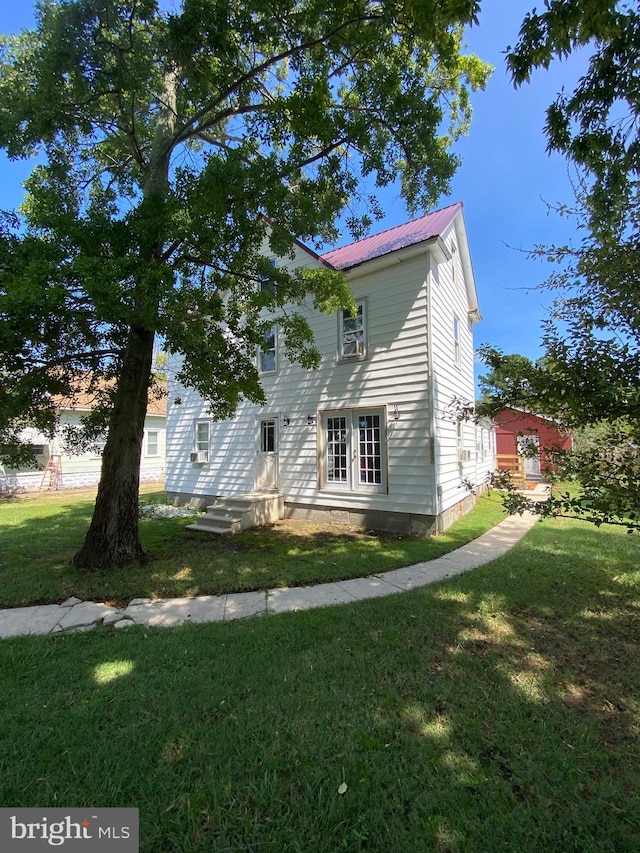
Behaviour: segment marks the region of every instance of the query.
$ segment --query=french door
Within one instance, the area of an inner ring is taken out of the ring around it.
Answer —
[[[348,410],[325,413],[323,417],[324,465],[324,487],[342,489],[353,491],[376,491],[381,492],[386,490],[386,466],[384,432],[384,410]]]

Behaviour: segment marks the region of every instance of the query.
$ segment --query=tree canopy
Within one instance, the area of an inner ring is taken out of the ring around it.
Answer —
[[[507,63],[516,86],[528,81],[532,73],[580,48],[588,52],[588,67],[573,92],[563,90],[548,109],[545,129],[549,149],[563,153],[575,171],[575,202],[556,205],[557,214],[573,218],[580,241],[571,245],[533,246],[530,255],[553,263],[552,273],[542,286],[554,294],[553,306],[542,330],[543,357],[534,364],[487,346],[480,353],[489,367],[481,406],[487,414],[512,405],[555,418],[573,430],[591,436],[571,453],[554,453],[557,476],[578,482],[578,493],[557,496],[542,507],[518,497],[509,498],[509,506],[517,511],[525,507],[549,513],[567,513],[599,523],[609,521],[639,528],[640,436],[640,291],[637,278],[640,256],[639,140],[640,90],[637,85],[640,56],[640,13],[636,3],[613,0],[547,0],[541,13],[534,10],[524,18],[516,47],[508,49]]]
[[[640,11],[636,3],[613,0],[549,0],[540,14],[534,9],[523,21],[517,45],[508,52],[507,63],[516,86],[528,80],[533,71],[582,48],[589,51],[588,68],[573,92],[562,92],[548,109],[546,128],[549,148],[564,153],[576,171],[574,203],[557,205],[556,212],[573,220],[580,241],[572,245],[534,246],[529,255],[548,260],[554,268],[544,287],[555,295],[554,307],[543,329],[544,369],[531,371],[530,388],[542,409],[577,427],[618,416],[639,421],[640,331],[640,292],[637,279],[640,257],[640,139],[640,90],[637,84],[640,59]],[[486,351],[494,371],[499,363],[498,353]]]
[[[504,355],[500,352],[487,346],[479,348],[478,353],[490,369],[487,374],[478,376],[478,385],[480,392],[480,398],[475,405],[479,415],[493,415],[506,406],[522,407],[523,401],[526,401],[530,385],[530,378],[534,368],[533,362],[527,357],[517,354]]]
[[[564,58],[576,50],[585,49],[589,55],[588,68],[573,92],[562,91],[548,108],[545,128],[549,149],[560,152],[588,175],[591,182],[588,198],[590,213],[589,225],[595,235],[602,239],[616,238],[629,223],[629,212],[638,208],[638,172],[640,168],[640,147],[638,136],[640,113],[640,94],[637,83],[640,60],[640,13],[637,3],[617,0],[546,0],[542,13],[535,10],[525,16],[516,46],[508,51],[507,63],[515,85],[527,82],[535,69],[548,68],[552,61]]]
[[[556,498],[544,507],[545,512],[569,513],[599,523],[606,521],[626,524],[631,529],[640,528],[640,310],[640,294],[636,274],[639,257],[637,232],[617,241],[600,242],[588,229],[588,211],[577,200],[577,207],[568,213],[581,224],[584,236],[579,246],[536,247],[530,254],[548,259],[556,267],[544,286],[555,294],[554,306],[544,325],[542,340],[544,356],[535,363],[519,355],[507,355],[489,346],[481,348],[480,356],[490,369],[481,379],[482,395],[478,410],[489,415],[511,405],[554,418],[583,438],[572,452],[552,453],[557,478],[578,482],[580,493]],[[521,509],[527,502],[510,500],[511,508]]]
[[[36,30],[4,38],[0,45],[0,144],[12,158],[38,156],[21,210],[2,215],[0,231],[0,441],[8,448],[28,420],[50,428],[55,419],[51,393],[71,394],[78,375],[88,375],[97,387],[112,379],[100,410],[109,426],[96,511],[77,564],[91,568],[145,559],[137,537],[138,466],[155,336],[162,335],[166,348],[184,356],[180,380],[201,392],[217,418],[232,414],[240,398],[263,402],[254,353],[267,327],[277,321],[285,336],[286,354],[308,368],[319,360],[304,313],[295,307],[304,302],[329,312],[351,298],[341,275],[330,270],[308,272],[271,266],[270,259],[290,256],[295,238],[313,244],[337,238],[340,218],[357,238],[380,212],[375,193],[397,179],[410,211],[431,207],[446,190],[458,163],[450,144],[470,126],[469,92],[485,85],[490,67],[462,50],[462,30],[478,14],[477,0],[415,1],[326,0],[183,0],[177,12],[163,12],[155,0],[39,0]],[[256,286],[265,275],[274,278],[273,288]]]

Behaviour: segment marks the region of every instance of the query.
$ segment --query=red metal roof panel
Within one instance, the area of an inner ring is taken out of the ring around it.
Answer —
[[[451,205],[401,225],[386,230],[378,234],[372,235],[354,243],[329,251],[321,256],[321,260],[338,269],[347,269],[402,248],[408,247],[438,236],[443,233],[462,208],[462,202]]]

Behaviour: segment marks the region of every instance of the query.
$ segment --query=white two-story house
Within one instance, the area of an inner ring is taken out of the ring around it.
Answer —
[[[456,204],[320,256],[298,244],[294,259],[276,260],[292,267],[326,265],[344,271],[357,305],[357,315],[344,310],[330,316],[314,311],[308,316],[322,357],[319,369],[309,372],[290,362],[282,354],[277,328],[256,356],[268,402],[264,407],[242,401],[233,420],[213,422],[200,395],[171,382],[180,365],[170,357],[167,430],[167,491],[174,501],[212,507],[198,525],[221,532],[285,517],[344,523],[401,533],[438,533],[474,505],[468,483],[480,483],[494,466],[495,446],[492,431],[450,416],[452,399],[474,400],[473,325],[481,319],[461,203]],[[171,405],[177,396],[182,405]]]

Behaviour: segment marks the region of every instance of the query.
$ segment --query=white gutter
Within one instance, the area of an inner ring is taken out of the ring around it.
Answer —
[[[410,246],[392,251],[380,256],[360,262],[351,267],[345,267],[343,271],[350,280],[409,260],[426,252],[433,256],[438,264],[451,258],[451,253],[440,237],[436,236]]]

